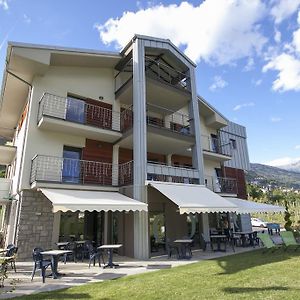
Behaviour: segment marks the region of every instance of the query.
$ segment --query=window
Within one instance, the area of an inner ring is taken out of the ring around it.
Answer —
[[[232,149],[236,149],[237,148],[236,141],[235,139],[230,139],[230,144]]]

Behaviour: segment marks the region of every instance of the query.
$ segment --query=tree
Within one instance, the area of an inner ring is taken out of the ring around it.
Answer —
[[[253,199],[259,199],[263,198],[263,192],[258,186],[252,185],[248,185],[247,187],[249,196]]]
[[[291,218],[290,220],[291,214],[289,212],[289,207],[288,202],[289,201],[285,200],[285,214],[284,216],[285,224],[284,226],[287,231],[292,231],[291,224],[292,226],[292,223]]]

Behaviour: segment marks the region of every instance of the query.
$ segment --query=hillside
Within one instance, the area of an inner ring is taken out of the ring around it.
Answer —
[[[266,185],[270,184],[274,186],[278,186],[290,188],[292,187],[296,189],[300,189],[300,173],[298,172],[290,171],[279,168],[261,164],[252,163],[250,164],[251,168],[247,175],[247,181],[250,183],[256,183],[262,186],[266,186]]]

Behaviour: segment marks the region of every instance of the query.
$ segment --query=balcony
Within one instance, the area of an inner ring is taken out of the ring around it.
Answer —
[[[146,118],[147,130],[147,148],[149,152],[164,154],[166,155],[170,153],[189,156],[192,154],[189,150],[195,142],[194,137],[191,133],[190,128],[190,121],[188,116],[183,114],[150,104],[147,104],[147,114]],[[132,127],[133,125],[133,113],[131,109],[124,109],[121,113],[121,132],[123,133],[123,137],[118,143],[122,148],[132,149],[133,145]]]
[[[199,175],[198,171],[192,168],[177,167],[160,164],[153,163],[149,162],[151,163],[147,163],[147,180],[152,181],[150,180],[156,181],[171,182],[182,183],[195,184],[199,184]]]
[[[216,193],[226,194],[235,195],[237,194],[237,183],[236,179],[232,178],[228,178],[220,177],[209,176],[205,175],[205,185],[211,190]]]
[[[202,147],[204,158],[217,161],[219,162],[223,162],[231,159],[232,153],[231,144],[229,143],[223,143],[219,138],[215,138],[210,136],[202,135]]]
[[[5,204],[10,198],[10,193],[11,179],[4,178],[0,178],[0,204]]]
[[[159,105],[166,106],[176,111],[186,105],[190,99],[191,95],[190,84],[190,79],[188,75],[174,68],[158,59],[154,59],[150,57],[145,57],[145,64],[146,88],[146,99],[150,99],[154,104]],[[130,59],[115,77],[115,93],[116,97],[122,104],[131,105],[132,103],[133,89],[133,68],[132,59]],[[168,100],[172,98],[172,102]]]
[[[6,145],[0,145],[0,165],[7,165],[11,164],[14,159],[16,154],[16,150],[17,148],[8,144],[4,144]]]
[[[146,121],[147,125],[153,127],[189,136],[191,135],[190,126],[190,121],[189,116],[184,114],[173,111],[166,108],[148,103],[147,106],[147,110]],[[121,115],[121,123],[120,121],[121,132],[125,132],[133,127],[133,114],[132,107],[128,109],[124,109]]]
[[[110,163],[74,159],[48,156],[36,155],[32,160],[30,184],[37,183],[71,184],[76,185],[110,186],[120,186],[132,184],[133,178],[133,163],[132,161],[122,164],[117,165]]]
[[[84,136],[90,139],[99,140],[112,143],[119,139],[122,135],[120,132],[120,114],[109,109],[99,106],[87,103],[82,100],[57,96],[48,93],[44,93],[39,104],[38,122],[38,126],[40,129],[63,132],[68,134]]]

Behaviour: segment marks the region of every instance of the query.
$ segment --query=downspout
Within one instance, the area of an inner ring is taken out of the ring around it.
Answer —
[[[24,160],[24,155],[25,141],[27,137],[28,126],[29,120],[29,112],[31,108],[31,107],[32,85],[24,79],[15,74],[8,69],[12,52],[12,48],[11,47],[8,60],[6,62],[6,66],[5,70],[6,74],[6,80],[7,82],[7,73],[28,86],[29,90],[28,91],[27,99],[28,107],[28,114],[27,114],[24,126],[25,126],[24,131],[25,129],[23,138],[21,155],[20,164],[20,168],[18,176],[17,185],[17,194],[20,194],[20,186],[21,170]],[[21,204],[20,206],[20,199],[18,199],[15,220],[16,220],[14,228],[13,239],[12,243],[16,243],[17,229],[19,220]],[[2,97],[4,96],[5,88],[4,87]],[[6,88],[6,83],[5,81],[5,86]]]
[[[31,109],[31,105],[32,101],[31,102],[32,94],[32,85],[29,83],[20,79],[24,83],[28,84],[29,88],[28,97],[27,103],[28,103],[27,113],[25,123],[24,134],[23,138],[21,155],[20,166],[18,177],[17,186],[17,193],[19,196],[21,191],[20,188],[20,181],[22,169],[23,168],[24,156],[25,142],[27,137],[29,118],[29,113]],[[19,227],[19,223],[21,206],[20,197],[17,201],[17,207],[16,222],[14,230],[13,242],[15,245],[17,234],[17,228]]]

